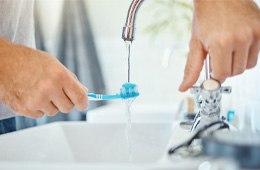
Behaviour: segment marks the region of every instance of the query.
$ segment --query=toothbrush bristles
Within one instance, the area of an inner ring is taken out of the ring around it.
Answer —
[[[121,97],[125,99],[132,98],[139,96],[139,91],[138,93],[137,86],[135,84],[131,83],[125,83],[127,84],[123,84],[120,92]]]

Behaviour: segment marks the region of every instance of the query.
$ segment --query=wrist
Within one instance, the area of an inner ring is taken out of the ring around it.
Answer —
[[[193,0],[193,3],[198,3],[204,0]]]
[[[208,0],[193,0],[194,9],[195,8],[198,6],[200,6],[200,4],[204,4],[202,3]]]

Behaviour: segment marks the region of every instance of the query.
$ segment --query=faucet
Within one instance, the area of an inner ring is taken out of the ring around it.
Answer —
[[[209,59],[210,61],[209,54],[206,58],[204,66],[205,66],[205,70],[206,80],[202,82],[203,83],[199,86],[194,86],[190,89],[190,93],[195,94],[195,101],[199,107],[199,110],[194,119],[192,124],[191,131],[193,131],[198,130],[206,125],[215,121],[224,121],[225,118],[220,116],[221,110],[221,98],[223,93],[231,93],[232,88],[228,86],[224,87],[216,80],[212,79],[210,75],[210,66]]]
[[[223,93],[231,93],[231,87],[227,86],[226,87],[222,87],[220,83],[217,81],[213,79],[206,79],[199,87],[197,86],[193,86],[190,90],[191,93],[196,95],[197,101],[195,102],[199,103],[200,108],[193,121],[192,128],[191,126],[191,131],[193,131],[198,130],[206,125],[216,121],[222,120],[226,120],[224,119],[225,118],[220,116],[221,110],[221,98]]]
[[[222,93],[231,93],[231,87],[221,87],[221,84],[217,81],[213,79],[211,79],[210,75],[209,60],[209,56],[208,56],[205,61],[206,80],[202,83],[200,87],[193,86],[191,89],[191,93],[195,94],[197,100],[195,101],[199,106],[199,110],[194,119],[191,129],[191,131],[194,131],[214,121],[221,120],[223,119],[220,117],[221,107],[221,99]],[[144,1],[145,0],[133,0],[130,6],[127,14],[125,26],[123,27],[122,38],[124,41],[128,41],[132,42],[134,40],[135,28],[135,22],[137,13],[141,5]]]
[[[135,29],[135,22],[137,13],[139,9],[139,8],[144,1],[145,0],[133,0],[129,8],[126,20],[125,26],[123,27],[122,38],[125,41],[131,41],[131,43],[134,39]]]

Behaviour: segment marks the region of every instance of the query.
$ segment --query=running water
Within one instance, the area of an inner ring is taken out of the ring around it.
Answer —
[[[126,51],[128,62],[128,67],[127,74],[128,72],[127,76],[128,76],[127,82],[130,83],[130,73],[131,69],[130,71],[131,66],[130,68],[131,64],[130,62],[131,50],[131,41],[125,41],[126,47]]]
[[[127,99],[125,100],[126,108],[126,127],[125,132],[126,138],[127,150],[127,154],[128,162],[131,162],[132,160],[132,152],[131,137],[131,128],[132,130],[131,121],[131,106],[135,98],[131,99]]]
[[[131,105],[133,102],[135,98],[132,98],[124,100],[126,105],[126,126],[125,133],[126,137],[127,151],[127,157],[129,162],[133,161],[132,160],[131,143],[131,109]],[[125,41],[126,47],[126,54],[128,61],[127,77],[128,76],[127,82],[130,83],[130,70],[131,62],[130,64],[131,47],[131,41]]]

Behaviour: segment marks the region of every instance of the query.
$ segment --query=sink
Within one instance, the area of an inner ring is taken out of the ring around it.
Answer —
[[[172,104],[166,103],[165,104],[159,103],[142,103],[134,102],[132,107],[131,108],[131,116],[132,122],[145,123],[157,122],[161,122],[170,123],[176,120],[176,115],[178,106],[176,104]],[[126,121],[126,112],[125,114],[126,108],[125,104],[122,100],[121,106],[117,103],[111,103],[107,105],[91,110],[89,110],[87,114],[87,118],[88,122],[102,123],[105,122],[114,122],[112,123],[118,122],[125,123]]]
[[[127,146],[126,133],[125,129],[126,125],[123,123],[97,123],[75,122],[58,122],[19,131],[3,135],[0,136],[0,170],[2,165],[9,163],[12,165],[19,163],[24,164],[35,164],[64,163],[68,164],[73,163],[93,165],[94,164],[114,164],[118,165],[122,164],[141,165],[153,164],[159,161],[162,156],[166,153],[166,148],[171,137],[173,124],[171,123],[132,123],[131,140],[131,161],[129,158]]]
[[[170,159],[167,154],[169,147],[179,144],[190,137],[190,133],[180,128],[177,122],[175,123],[156,122],[150,123],[133,123],[131,134],[131,161],[129,158],[125,129],[126,125],[123,123],[98,123],[76,122],[58,122],[27,129],[7,134],[0,135],[0,169],[11,170],[47,170],[84,170],[88,169],[95,170],[137,170],[141,169],[158,170],[168,170],[172,169],[185,170],[196,170],[203,162],[205,163],[205,159],[191,158],[184,158]],[[219,162],[211,159],[212,167],[219,167]],[[231,162],[222,162],[221,167],[227,167]],[[208,164],[208,159],[206,159],[206,164]]]

